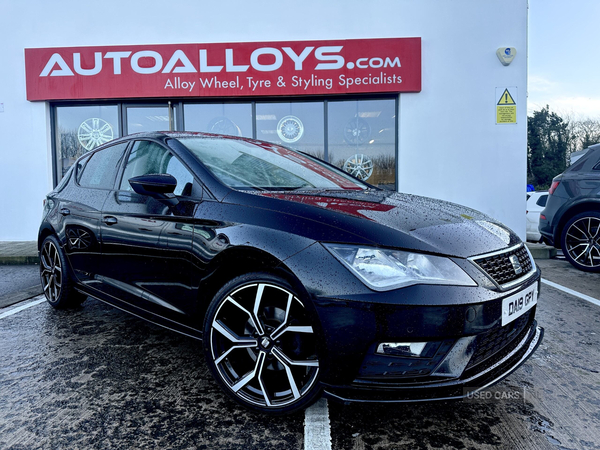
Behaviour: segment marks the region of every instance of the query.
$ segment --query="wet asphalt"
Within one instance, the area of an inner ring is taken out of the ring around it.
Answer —
[[[0,308],[6,307],[19,302],[23,300],[42,293],[42,289],[40,282],[39,265],[0,265]]]
[[[44,302],[0,320],[0,449],[304,449],[304,413],[277,418],[250,413],[226,398],[212,379],[203,358],[199,342],[151,324],[93,299],[88,299],[79,309],[67,312],[54,310]],[[545,328],[545,338],[535,355],[512,375],[479,398],[452,402],[393,405],[345,405],[328,401],[333,449],[415,449],[447,448],[470,449],[600,449],[600,307],[543,285],[538,305],[537,321]],[[600,299],[600,274],[581,274],[563,260],[539,261],[547,279]],[[0,309],[0,315],[22,304]]]

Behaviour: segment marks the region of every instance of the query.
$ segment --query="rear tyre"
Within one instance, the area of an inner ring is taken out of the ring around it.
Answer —
[[[42,243],[40,254],[40,276],[44,294],[50,305],[57,309],[73,308],[78,306],[85,300],[86,296],[74,290],[74,282],[70,274],[66,259],[57,239],[53,236],[48,236]]]
[[[600,272],[600,213],[594,211],[590,211],[576,215],[568,221],[563,230],[561,240],[561,247],[566,258],[573,266],[583,271],[594,272]]]
[[[203,345],[207,363],[217,381],[228,395],[247,408],[264,413],[277,414],[287,414],[306,408],[317,399],[320,393],[319,374],[319,361],[317,355],[317,340],[303,300],[284,279],[266,273],[251,273],[234,278],[219,290],[209,306],[205,320]]]

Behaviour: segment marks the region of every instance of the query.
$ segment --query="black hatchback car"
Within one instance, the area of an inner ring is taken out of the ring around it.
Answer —
[[[477,211],[446,202],[377,189],[320,160],[271,143],[208,134],[167,132],[133,135],[112,142],[81,157],[46,200],[39,238],[42,283],[47,300],[56,308],[78,307],[89,295],[165,327],[202,340],[207,364],[224,391],[244,406],[268,413],[287,413],[307,406],[321,394],[345,401],[406,401],[460,398],[501,380],[523,363],[540,344],[543,332],[534,319],[541,275],[526,247],[512,231]]]
[[[540,214],[539,230],[545,242],[562,249],[565,257],[572,265],[581,270],[592,272],[600,272],[600,143],[589,147],[585,155],[563,173],[553,179],[545,209]]]

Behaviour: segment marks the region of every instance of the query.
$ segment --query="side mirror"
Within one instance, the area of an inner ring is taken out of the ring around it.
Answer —
[[[171,174],[148,174],[135,177],[128,179],[129,183],[135,192],[141,195],[149,196],[171,206],[177,205],[178,201],[173,193],[177,185],[177,180]]]

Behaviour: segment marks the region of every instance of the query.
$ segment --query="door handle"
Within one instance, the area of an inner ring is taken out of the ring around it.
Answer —
[[[70,210],[66,208],[62,208],[60,211],[60,214],[64,216],[70,215]]]
[[[112,216],[106,216],[103,218],[103,222],[108,225],[114,225],[118,223],[118,219]]]

